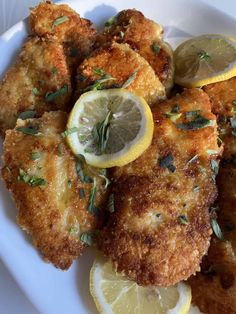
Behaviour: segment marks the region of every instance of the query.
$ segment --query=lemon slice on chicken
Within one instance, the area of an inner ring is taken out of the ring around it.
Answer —
[[[236,43],[234,39],[221,35],[200,35],[202,36],[195,37],[184,42],[178,46],[174,53],[175,71],[175,82],[180,85],[187,87],[198,87],[217,82],[229,79],[236,75]]]
[[[120,313],[131,314],[141,314],[145,313],[152,314],[187,314],[189,310],[191,302],[191,288],[186,284],[181,282],[176,285],[165,288],[156,286],[144,287],[140,286],[134,282],[121,275],[116,273],[112,268],[111,262],[106,262],[101,258],[95,261],[90,272],[90,292],[94,300],[99,313],[106,314],[116,314]]]
[[[83,94],[77,101],[70,114],[68,121],[66,135],[68,143],[75,155],[82,154],[85,158],[87,163],[96,167],[107,168],[117,166],[122,166],[138,158],[148,147],[151,143],[153,132],[153,118],[150,108],[144,99],[124,89],[112,89],[108,90],[92,91]]]

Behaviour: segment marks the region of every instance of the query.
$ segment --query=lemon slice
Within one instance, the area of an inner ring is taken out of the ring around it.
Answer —
[[[189,310],[191,302],[191,291],[190,287],[182,282],[174,286],[165,288],[152,286],[148,287],[142,287],[122,276],[114,271],[110,262],[106,262],[101,258],[95,261],[90,272],[90,292],[95,302],[98,311],[103,314],[116,314],[120,313],[131,314],[142,314],[146,313],[151,314],[187,314]]]
[[[198,87],[217,82],[229,79],[236,75],[236,44],[235,40],[226,37],[222,35],[204,35],[195,37],[184,42],[179,46],[177,48],[174,53],[175,71],[175,82],[180,85],[187,87]]]
[[[153,132],[153,118],[150,108],[144,99],[124,89],[112,89],[108,90],[92,91],[83,94],[77,101],[70,114],[67,126],[67,141],[74,154],[83,154],[87,163],[96,167],[107,168],[117,166],[122,166],[132,161],[141,155],[148,147],[151,143]]]

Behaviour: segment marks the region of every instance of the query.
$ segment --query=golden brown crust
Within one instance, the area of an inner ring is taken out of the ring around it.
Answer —
[[[27,41],[23,47],[16,63],[9,70],[0,85],[0,131],[3,136],[7,129],[14,128],[18,116],[22,111],[35,110],[39,116],[46,111],[59,110],[69,111],[70,107],[69,104],[71,96],[71,90],[70,75],[66,60],[64,55],[63,48],[59,43],[49,40],[45,40],[35,37]],[[49,101],[47,101],[47,93],[59,91],[61,88],[65,92]]]
[[[115,41],[119,43],[126,43],[148,61],[154,70],[157,76],[167,89],[168,91],[173,85],[173,74],[174,70],[172,50],[165,42],[164,44],[162,37],[163,31],[162,27],[153,21],[148,19],[139,11],[130,9],[121,11],[116,17],[111,26],[106,27],[103,33],[99,36],[97,40],[99,44],[106,42]],[[161,49],[155,53],[152,47],[154,43]]]
[[[32,32],[38,36],[46,38],[53,36],[55,40],[63,44],[65,48],[67,55],[75,54],[76,55],[68,60],[74,64],[72,65],[76,64],[84,58],[91,50],[94,43],[95,39],[96,32],[89,20],[81,18],[79,14],[77,13],[67,5],[58,5],[51,3],[41,3],[37,6],[31,10],[29,21]],[[65,19],[64,22],[55,25],[59,18],[63,18]]]
[[[4,148],[2,176],[16,203],[19,212],[18,217],[18,222],[21,227],[32,236],[33,242],[46,260],[52,263],[57,267],[63,269],[69,268],[75,258],[77,258],[83,251],[85,246],[80,240],[80,235],[84,232],[93,232],[101,222],[100,217],[88,212],[88,203],[89,197],[92,187],[92,183],[82,183],[76,172],[76,159],[67,146],[60,133],[66,129],[67,113],[57,111],[44,114],[41,118],[30,120],[17,120],[17,127],[24,127],[31,124],[44,134],[40,136],[25,135],[16,129],[7,131],[4,144]],[[105,197],[105,193],[103,189],[103,182],[95,169],[90,168],[86,170],[97,180],[98,190],[96,201],[96,206],[100,206],[103,202]],[[40,186],[31,186],[20,179],[20,168],[31,176],[46,180],[47,184]],[[32,152],[40,152],[40,157],[34,161],[32,158]],[[85,193],[85,198],[80,198],[79,189],[83,188]]]
[[[115,201],[115,212],[111,214],[107,224],[102,231],[99,240],[99,246],[105,255],[111,259],[116,269],[142,285],[160,285],[165,286],[172,285],[187,278],[192,274],[199,270],[199,265],[203,256],[208,250],[211,232],[208,209],[216,197],[216,188],[212,178],[212,170],[209,162],[216,159],[217,155],[208,155],[207,150],[211,149],[219,153],[216,125],[191,131],[179,130],[175,125],[165,114],[171,111],[175,105],[179,105],[181,116],[177,123],[182,123],[186,112],[200,110],[203,117],[215,121],[215,117],[211,112],[211,106],[208,96],[199,89],[185,90],[182,94],[160,104],[153,112],[155,125],[152,144],[143,155],[133,162],[125,166],[114,170],[112,188]],[[169,155],[173,155],[173,163],[176,168],[174,172],[160,166],[160,159]],[[186,225],[181,224],[179,216],[185,215],[189,221]],[[194,156],[194,160],[189,162]]]
[[[119,86],[126,82],[132,74],[136,73],[136,75],[127,89],[136,93],[143,97],[147,101],[150,106],[155,104],[159,100],[165,98],[165,88],[155,75],[154,71],[145,59],[135,52],[126,44],[121,44],[113,43],[113,44],[97,49],[86,59],[81,63],[78,69],[77,92],[76,98],[78,98],[82,90],[85,90],[89,86],[93,84],[96,80],[101,79],[101,76],[97,74],[93,71],[97,68],[116,79],[104,83],[106,87]],[[80,77],[84,78],[81,81]]]
[[[231,78],[231,79],[224,81],[208,85],[204,87],[205,92],[208,94],[212,102],[212,111],[216,114],[219,126],[219,135],[222,140],[224,144],[224,150],[223,157],[226,159],[231,159],[236,153],[236,139],[232,132],[232,128],[230,122],[230,118],[236,118],[236,77]]]
[[[189,282],[190,282],[192,289],[193,301],[200,309],[203,313],[210,314],[221,314],[236,313],[236,259],[235,255],[236,245],[236,195],[235,191],[236,181],[236,165],[231,163],[222,163],[219,174],[217,178],[217,182],[219,190],[219,197],[218,201],[220,210],[218,214],[218,222],[224,235],[226,241],[222,241],[214,237],[211,242],[210,248],[207,255],[204,259],[202,266],[202,272],[190,278]]]

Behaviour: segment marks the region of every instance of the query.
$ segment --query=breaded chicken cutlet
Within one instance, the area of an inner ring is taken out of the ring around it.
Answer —
[[[69,111],[71,108],[71,85],[73,85],[75,71],[77,66],[86,55],[90,53],[95,39],[96,32],[92,26],[90,21],[81,18],[76,12],[66,5],[56,5],[49,2],[40,4],[32,10],[29,18],[30,22],[30,26],[34,36],[26,42],[15,64],[11,67],[3,80],[0,84],[0,100],[1,104],[0,113],[0,131],[3,136],[7,129],[14,128],[17,118],[22,111],[33,110],[39,116],[46,111],[57,110]]]
[[[17,61],[9,70],[0,85],[0,131],[3,136],[5,131],[15,127],[16,120],[21,112],[31,110],[40,115],[46,111],[57,110],[61,110],[68,111],[70,107],[69,103],[71,98],[71,80],[70,75],[62,45],[56,42],[49,40],[46,41],[36,37],[27,41],[22,49]]]
[[[31,31],[39,37],[48,38],[53,37],[55,41],[63,44],[69,63],[73,67],[79,64],[83,59],[86,56],[92,51],[96,35],[96,31],[89,20],[79,17],[81,16],[67,5],[61,5],[53,4],[50,0],[45,3],[41,3],[32,10],[29,19]]]
[[[131,48],[147,60],[154,70],[157,76],[169,92],[173,85],[174,68],[173,61],[173,55],[171,47],[163,41],[163,30],[162,26],[147,18],[139,11],[128,9],[120,12],[114,17],[107,21],[103,33],[98,36],[97,43],[101,45],[105,43],[114,41],[120,43],[125,43],[129,44]]]
[[[151,106],[155,104],[159,101],[165,98],[165,88],[155,74],[153,70],[146,60],[133,50],[126,44],[113,43],[107,46],[104,46],[96,50],[87,58],[82,62],[78,68],[77,75],[77,90],[76,97],[78,98],[80,94],[88,90],[106,88],[120,87],[127,88],[129,91],[134,92],[143,97],[148,103]]]
[[[83,161],[76,158],[67,146],[61,134],[65,130],[68,117],[66,113],[59,111],[46,113],[39,119],[18,120],[15,129],[7,131],[4,143],[3,163],[2,176],[16,203],[18,210],[18,223],[26,232],[30,234],[36,247],[38,248],[45,260],[62,269],[68,269],[72,263],[84,250],[86,243],[90,244],[92,234],[101,222],[99,208],[103,203],[106,192],[104,188],[104,178],[100,176],[101,169],[87,168]]]
[[[201,273],[191,277],[189,281],[192,291],[193,303],[197,305],[204,314],[221,314],[236,313],[236,279],[236,259],[235,255],[236,249],[236,171],[236,165],[232,163],[224,163],[221,166],[217,180],[217,184],[219,192],[219,197],[218,201],[219,207],[218,218],[217,220],[224,235],[224,242],[214,236],[211,242],[210,248],[201,266]]]
[[[236,106],[235,102],[236,96],[236,79],[235,77],[225,81],[208,85],[203,88],[208,94],[212,102],[213,111],[217,116],[219,128],[219,134],[224,146],[223,159],[220,165],[219,173],[217,177],[217,183],[219,195],[217,202],[219,207],[217,213],[219,226],[223,233],[225,240],[219,239],[214,235],[207,255],[204,259],[202,266],[202,271],[196,276],[190,278],[190,282],[193,294],[193,301],[205,314],[217,314],[236,313],[236,302],[235,298],[236,288],[236,260],[235,256],[236,250],[235,234],[236,230],[236,166],[235,162],[236,150],[236,140],[234,131],[236,127]]]
[[[211,233],[210,219],[208,210],[215,200],[217,192],[214,180],[214,169],[212,165],[217,164],[216,158],[218,153],[216,118],[211,112],[211,105],[207,94],[198,89],[186,90],[181,94],[160,104],[153,110],[154,124],[154,132],[152,144],[137,160],[123,167],[115,169],[113,174],[112,191],[114,202],[114,211],[110,216],[106,225],[100,234],[98,241],[99,247],[106,256],[111,259],[116,270],[124,274],[141,285],[154,285],[169,286],[187,278],[200,269],[199,265],[203,256],[207,251],[209,246]],[[207,150],[214,150],[217,154],[209,155]]]

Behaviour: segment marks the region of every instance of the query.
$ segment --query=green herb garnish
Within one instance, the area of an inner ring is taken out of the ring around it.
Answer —
[[[61,133],[61,136],[64,138],[70,135],[71,134],[72,134],[79,131],[80,130],[76,127],[74,127],[69,129],[68,129]]]
[[[37,130],[39,129],[37,129],[33,126],[31,125],[29,125],[25,127],[17,127],[16,130],[23,133],[23,134],[28,135],[36,136],[40,136],[43,134]]]
[[[32,176],[28,174],[23,169],[19,169],[19,173],[18,180],[21,181],[22,181],[33,187],[39,186],[43,186],[47,184],[47,183],[43,178],[35,177],[37,176]]]
[[[158,55],[159,54],[161,49],[157,42],[153,42],[151,46],[151,48],[155,55]]]
[[[92,238],[91,234],[90,234],[86,232],[85,232],[81,234],[80,239],[82,242],[89,246],[91,246],[93,241],[92,242]]]
[[[212,218],[211,221],[211,226],[213,231],[217,238],[218,238],[223,241],[224,240],[224,236],[218,223],[216,219],[217,218]]]
[[[105,184],[104,189],[106,190],[110,184],[110,181],[108,177],[107,176],[107,169],[101,169],[99,176],[100,177],[104,179],[105,180]]]
[[[193,187],[193,191],[195,192],[199,192],[200,191],[200,187],[196,185],[196,186]]]
[[[236,118],[231,117],[230,119],[230,123],[232,131],[232,135],[236,137]]]
[[[79,159],[76,163],[76,170],[77,174],[79,177],[82,183],[92,183],[93,181],[94,180],[90,177],[84,174],[84,173],[81,162]]]
[[[215,177],[218,173],[219,169],[219,165],[217,161],[213,159],[211,159],[210,162],[211,168],[214,174]]]
[[[55,67],[53,67],[51,71],[51,73],[55,75],[56,74],[58,73],[58,69]]]
[[[111,80],[115,80],[116,79],[111,76],[112,75],[107,74],[101,77],[101,78],[97,80],[92,84],[81,90],[82,92],[86,92],[92,90],[101,90],[105,88],[104,83],[105,83]]]
[[[39,152],[32,152],[31,156],[32,160],[35,160],[33,161],[40,159],[41,157],[41,153]]]
[[[24,120],[34,118],[36,114],[36,111],[32,110],[28,110],[28,111],[21,112],[18,117],[18,119],[20,119]]]
[[[55,27],[69,20],[69,17],[67,16],[60,16],[62,17],[58,17],[57,19],[53,21],[52,26]]]
[[[217,155],[218,153],[218,151],[216,150],[209,149],[205,151],[208,153],[206,154],[211,155]]]
[[[94,179],[93,184],[89,198],[89,200],[88,211],[93,214],[96,214],[98,209],[97,208],[95,205],[96,193],[97,195],[96,179]]]
[[[108,74],[104,71],[104,70],[100,68],[94,67],[93,70],[94,73],[100,76],[103,76]]]
[[[127,88],[130,84],[131,86],[131,84],[135,79],[137,75],[138,70],[134,71],[124,83],[123,82],[122,88]]]
[[[200,129],[208,126],[212,126],[213,124],[213,120],[210,120],[205,118],[200,115],[193,120],[189,122],[183,123],[175,124],[178,129],[185,130],[185,131],[194,130]]]
[[[86,198],[85,197],[85,190],[83,188],[79,188],[79,193],[80,199]]]
[[[184,215],[180,215],[179,217],[178,215],[178,220],[181,224],[186,225],[188,224],[188,220],[186,216]]]
[[[107,203],[107,208],[110,213],[113,213],[115,210],[114,198],[114,194],[113,193],[109,195],[108,204]]]
[[[193,118],[197,116],[199,116],[201,111],[199,110],[193,110],[195,111],[191,111],[185,112],[186,119],[187,118]]]
[[[104,153],[106,148],[109,136],[110,128],[110,122],[113,116],[112,112],[110,111],[109,110],[104,120],[95,124],[92,130],[92,135],[94,140],[98,146],[98,147],[102,154],[103,153]]]
[[[68,230],[69,234],[73,235],[77,235],[79,233],[79,229],[77,227],[73,226],[71,226],[71,228],[70,226]]]
[[[32,89],[32,93],[37,96],[41,94],[40,93],[39,91],[36,87]]]
[[[187,164],[191,164],[192,163],[198,159],[198,155],[193,156],[190,160],[188,160]]]
[[[46,102],[50,102],[55,100],[57,98],[67,93],[68,91],[68,86],[66,85],[62,87],[61,88],[54,92],[48,92],[45,96],[45,98]]]
[[[69,179],[67,182],[69,188],[71,188],[72,184],[72,181]]]
[[[117,18],[118,17],[114,16],[112,17],[111,17],[106,21],[104,25],[107,27],[111,26],[116,23]]]
[[[205,51],[203,50],[199,52],[198,55],[199,59],[202,60],[208,61],[210,59],[210,55]]]
[[[171,155],[173,154],[168,154],[166,157],[162,158],[159,159],[159,164],[161,168],[167,168],[171,173],[175,172],[176,168],[173,163],[174,159],[175,158]]]

